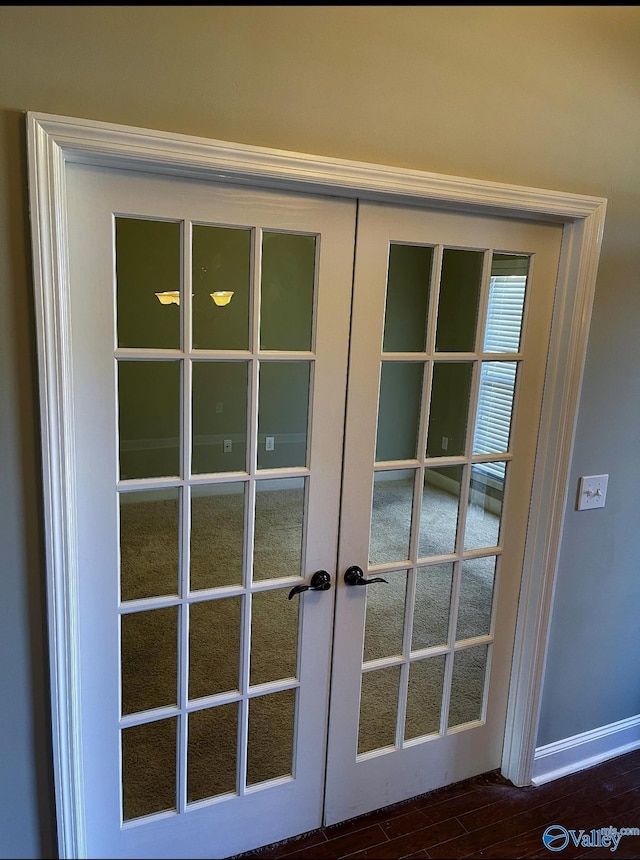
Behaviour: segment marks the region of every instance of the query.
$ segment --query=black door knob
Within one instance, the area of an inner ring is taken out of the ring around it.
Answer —
[[[309,585],[299,585],[294,587],[290,592],[287,599],[291,600],[295,595],[308,590],[319,591],[329,590],[331,587],[331,576],[326,570],[318,570],[313,574]]]
[[[349,586],[366,586],[373,583],[382,582],[387,583],[387,580],[380,577],[375,577],[368,579],[364,578],[363,570],[358,566],[355,565],[350,567],[345,571],[344,578],[345,583]]]

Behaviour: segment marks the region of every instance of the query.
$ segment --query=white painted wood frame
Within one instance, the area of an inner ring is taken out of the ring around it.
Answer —
[[[65,166],[71,162],[274,188],[549,221],[565,225],[550,343],[522,581],[501,772],[518,786],[531,782],[550,617],[568,487],[568,478],[607,200],[600,198],[503,184],[253,146],[28,111],[27,122],[29,195],[32,232],[41,424],[53,750],[59,850],[60,858],[86,857],[80,762],[81,734],[78,682],[78,575],[75,506],[74,420],[71,397],[69,295]]]

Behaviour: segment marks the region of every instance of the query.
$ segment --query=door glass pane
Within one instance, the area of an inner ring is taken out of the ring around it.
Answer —
[[[429,424],[426,457],[455,456],[463,455],[465,450],[469,405],[473,366],[473,362],[446,363],[438,362],[434,364],[430,408]]]
[[[411,662],[409,669],[409,674],[405,728],[405,740],[439,732],[443,688],[445,661],[445,656],[443,655]]]
[[[239,685],[240,632],[241,616],[241,596],[193,603],[189,606],[189,698],[194,699],[219,693],[237,690]]]
[[[307,454],[307,429],[309,405],[310,371],[310,362],[302,361],[286,362],[260,362],[258,429],[258,469],[305,466]]]
[[[181,239],[181,223],[119,217],[115,218],[117,303],[117,339],[119,347],[180,349]]]
[[[425,348],[425,342],[433,253],[433,248],[427,247],[391,243],[389,247],[389,264],[387,285],[383,350],[387,352],[422,352]]]
[[[193,363],[193,434],[192,473],[197,474],[246,470],[248,378],[248,362],[199,361]]]
[[[427,648],[447,644],[450,613],[450,607],[453,573],[453,563],[418,568],[417,575],[411,651],[416,651]]]
[[[177,718],[170,718],[125,728],[121,732],[122,748],[122,763],[123,817],[125,821],[158,812],[176,808],[176,740]]]
[[[175,705],[177,700],[177,606],[172,606],[145,611],[129,613],[121,617],[122,714],[124,715],[164,706]]]
[[[254,593],[252,597],[250,679],[251,686],[297,676],[298,615],[300,604],[300,598],[287,599],[290,587]]]
[[[370,545],[370,564],[377,564],[387,562],[399,562],[409,558],[409,546],[413,500],[415,470],[394,470],[375,473],[371,522]]]
[[[381,370],[376,452],[376,461],[408,459],[416,459],[418,429],[420,416],[423,369],[423,363],[394,362],[382,362]]]
[[[284,576],[292,576],[301,575],[302,569],[303,530],[305,498],[305,479],[301,478],[256,481],[255,522],[254,555],[253,562],[253,580],[262,580]]]
[[[263,232],[262,253],[260,322],[260,347],[265,350],[291,350],[310,351],[312,347],[312,328],[315,276],[316,236]]]
[[[118,361],[118,394],[120,479],[127,479],[166,476],[176,476],[180,474],[180,361]]]
[[[245,509],[245,483],[234,482],[191,487],[190,573],[190,587],[192,591],[231,585],[240,585],[242,580]]]
[[[504,477],[499,477],[500,473],[504,475],[506,464],[502,462],[493,464],[477,464],[471,467],[471,478],[465,531],[464,550],[481,549],[498,545],[501,519],[504,497],[504,489],[505,481]]]
[[[482,362],[477,412],[474,431],[473,454],[484,454],[504,453],[508,451],[517,367],[517,362]]]
[[[436,337],[436,350],[440,352],[474,352],[484,252],[446,248],[443,253],[442,269],[439,298]]]
[[[488,644],[465,649],[455,653],[453,670],[448,724],[449,728],[482,718],[482,710],[488,652]]]
[[[405,611],[405,599],[407,588],[407,570],[385,573],[384,578],[388,583],[377,583],[367,586],[364,652],[364,661],[402,654]]]
[[[460,495],[463,471],[461,466],[451,466],[435,469],[425,468],[421,515],[419,550],[419,556],[423,557],[455,552],[456,534],[459,510]]]
[[[251,230],[202,225],[192,225],[193,346],[197,349],[249,349],[249,319],[251,272]],[[232,293],[231,297],[217,294]]]
[[[358,754],[395,744],[400,672],[400,666],[394,666],[368,672],[362,674],[358,743]]]
[[[293,766],[293,748],[295,717],[295,690],[287,690],[250,699],[249,704],[247,785],[251,785],[291,774]]]
[[[462,566],[456,634],[456,641],[491,633],[490,632],[496,565],[496,556],[491,556],[482,558],[470,559],[462,562]]]
[[[125,601],[178,593],[179,489],[169,489],[124,493],[119,493],[120,523],[120,576],[121,600]]]
[[[236,791],[236,772],[238,717],[238,703],[233,703],[190,713],[188,717],[187,780],[187,802],[193,802],[222,794]]]
[[[526,256],[494,254],[489,289],[489,297],[483,349],[484,352],[519,352],[523,313],[530,258]]]

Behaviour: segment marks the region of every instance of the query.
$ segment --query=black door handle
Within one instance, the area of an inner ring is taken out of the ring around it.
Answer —
[[[288,599],[291,600],[295,595],[308,590],[321,591],[329,590],[331,587],[331,576],[326,570],[318,570],[313,574],[309,585],[299,585],[292,588],[288,595]]]
[[[376,577],[368,579],[364,578],[363,570],[358,566],[355,565],[350,567],[345,571],[344,578],[345,583],[349,586],[366,586],[373,583],[382,582],[387,583],[387,580],[380,577]]]

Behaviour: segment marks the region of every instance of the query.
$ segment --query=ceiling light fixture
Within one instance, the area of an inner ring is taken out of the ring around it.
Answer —
[[[210,294],[211,297],[217,306],[224,306],[229,304],[234,293],[233,291],[216,291]]]
[[[163,292],[156,292],[155,294],[159,301],[163,305],[180,304],[180,291],[165,291]],[[234,293],[234,291],[216,291],[209,294],[217,306],[225,306],[229,304]]]
[[[166,291],[164,292],[159,292],[155,293],[156,297],[157,297],[161,304],[166,305],[173,304],[180,305],[180,295],[179,291]]]

